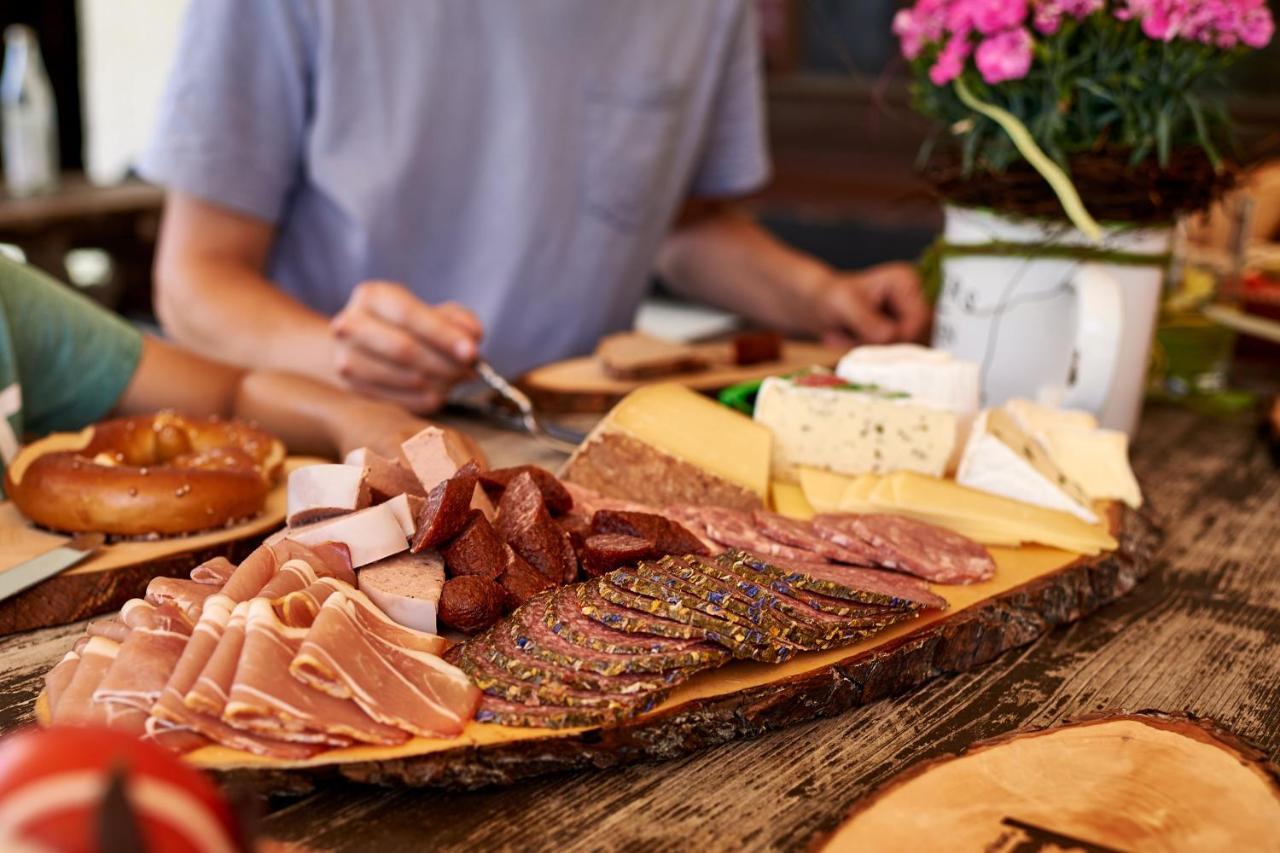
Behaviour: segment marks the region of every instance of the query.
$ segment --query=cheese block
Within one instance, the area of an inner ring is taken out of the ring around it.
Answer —
[[[961,416],[977,414],[980,393],[979,366],[975,363],[957,359],[950,353],[913,344],[896,344],[884,346],[859,346],[843,356],[836,367],[836,375],[847,382],[874,385],[886,390],[905,392],[915,401],[951,411]]]
[[[768,498],[772,437],[770,431],[747,417],[679,385],[666,383],[643,387],[627,395],[604,418],[568,460],[560,473],[562,478],[605,495],[661,507],[676,504],[715,505],[741,509],[764,508]]]
[[[773,470],[776,480],[798,482],[798,466],[816,467],[847,475],[910,470],[937,476],[945,472],[957,438],[957,414],[914,402],[909,398],[862,392],[846,388],[804,386],[782,377],[770,377],[763,382],[757,397],[754,418],[773,433]]]
[[[774,481],[770,486],[771,503],[774,511],[786,516],[802,520],[809,520],[816,514],[813,506],[809,503],[801,486],[793,483]]]
[[[1035,439],[1021,430],[1008,413],[998,408],[980,414],[967,443],[956,474],[956,482],[962,485],[1043,507],[1070,513],[1089,523],[1096,523],[1097,517],[1089,506],[1091,499],[1083,488],[1069,478]]]
[[[1140,507],[1143,501],[1141,490],[1130,466],[1128,455],[1128,437],[1122,430],[1086,429],[1060,425],[1051,426],[1037,434],[1037,438],[1049,456],[1064,474],[1077,484],[1094,500],[1119,500],[1135,508]]]
[[[1000,533],[1011,541],[1031,542],[1085,554],[1093,554],[1116,548],[1117,542],[1101,525],[1091,525],[1070,514],[1033,505],[1009,498],[969,488],[954,482],[920,475],[912,472],[898,472],[886,478],[889,500],[903,512],[937,524],[980,525],[982,529]]]
[[[1025,432],[1035,435],[1049,428],[1064,427],[1087,430],[1097,429],[1099,425],[1095,416],[1083,410],[1053,408],[1020,398],[1014,398],[1006,402],[1002,408],[1010,414]]]

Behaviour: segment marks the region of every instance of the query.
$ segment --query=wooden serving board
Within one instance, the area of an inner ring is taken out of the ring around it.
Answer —
[[[606,411],[625,395],[642,386],[657,381],[678,383],[699,391],[716,391],[737,383],[792,372],[816,365],[832,368],[847,350],[808,342],[788,341],[783,344],[783,356],[780,360],[747,366],[732,365],[731,343],[715,342],[694,345],[711,365],[705,370],[643,380],[620,380],[606,374],[599,360],[593,355],[553,363],[536,368],[519,379],[518,384],[530,397],[539,410],[552,413],[596,413]]]
[[[554,730],[472,723],[458,738],[416,739],[398,747],[357,747],[333,751],[303,762],[279,762],[212,745],[189,755],[191,762],[232,782],[271,792],[302,793],[328,781],[345,780],[393,785],[475,788],[583,766],[599,767],[666,758],[804,720],[829,715],[906,690],[940,674],[974,668],[1013,648],[1030,642],[1054,626],[1077,620],[1130,591],[1149,571],[1156,532],[1143,516],[1117,505],[1110,510],[1110,522],[1120,544],[1118,550],[1090,558],[1041,547],[991,548],[999,568],[993,581],[969,586],[934,586],[952,606],[945,612],[925,616],[847,648],[803,654],[779,666],[742,661],[694,677],[655,710],[615,726]]]
[[[962,754],[929,761],[903,772],[862,801],[820,848],[823,852],[908,850],[927,838],[931,848],[961,851],[1074,850],[1092,853],[1126,850],[1175,851],[1273,849],[1280,847],[1280,770],[1260,751],[1210,723],[1189,717],[1148,711],[1099,717],[1045,729],[1022,731],[973,745]]]
[[[184,577],[198,564],[221,555],[237,564],[284,522],[286,514],[286,483],[288,471],[324,460],[300,457],[286,460],[285,475],[267,497],[263,512],[253,519],[231,527],[185,537],[121,541],[104,546],[97,555],[0,603],[0,635],[67,623],[119,609],[129,599],[143,596],[148,581],[157,576]],[[0,502],[0,573],[68,541],[68,537],[35,527],[9,502]]]

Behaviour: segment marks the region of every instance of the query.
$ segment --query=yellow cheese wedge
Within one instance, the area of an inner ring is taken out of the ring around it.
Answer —
[[[944,526],[950,522],[1004,535],[1009,538],[1087,554],[1115,548],[1117,544],[1113,537],[1099,525],[1091,525],[1067,513],[1046,509],[988,493],[970,489],[952,482],[909,472],[895,472],[872,490],[871,500],[876,503],[887,502],[907,513],[913,513]]]
[[[814,510],[819,513],[832,513],[841,511],[841,499],[855,478],[820,469],[801,466],[797,468],[797,473],[803,495]]]
[[[769,495],[772,437],[770,431],[747,417],[683,386],[667,383],[641,387],[619,402],[568,460],[562,472],[563,478],[607,495],[662,506],[678,503],[717,505],[746,509],[765,506]]]
[[[797,484],[778,481],[774,481],[770,487],[772,506],[775,512],[794,518],[804,520],[810,520],[815,514],[815,510],[806,498],[802,488]]]
[[[841,498],[838,511],[850,513],[866,513],[887,511],[882,507],[875,504],[870,500],[871,493],[884,478],[882,475],[867,474],[854,478],[849,484]]]

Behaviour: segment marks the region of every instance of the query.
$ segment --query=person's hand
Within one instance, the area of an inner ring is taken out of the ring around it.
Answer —
[[[816,313],[817,330],[824,343],[835,346],[850,346],[857,343],[879,344],[919,340],[928,323],[929,313],[914,266],[906,263],[888,263],[857,272],[835,272],[817,292]]]
[[[444,405],[451,387],[466,376],[478,355],[478,345],[483,333],[480,322],[467,308],[453,303],[427,305],[402,285],[391,282],[373,281],[358,284],[345,308],[333,318],[332,325],[336,340],[335,367],[339,376],[355,391],[367,397],[389,401],[416,413],[430,413]]]

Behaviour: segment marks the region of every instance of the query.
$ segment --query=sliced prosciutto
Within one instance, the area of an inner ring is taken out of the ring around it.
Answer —
[[[205,600],[219,590],[211,584],[180,578],[156,577],[149,582],[145,594],[145,600],[154,605],[172,604],[182,612],[188,623],[188,627],[193,626],[198,621]]]
[[[344,745],[352,741],[393,745],[409,739],[407,732],[372,720],[354,701],[339,698],[311,688],[290,676],[290,665],[307,636],[309,629],[290,627],[279,621],[270,602],[261,598],[249,602],[244,647],[223,717],[230,724],[265,736],[286,739],[320,737],[334,745]]]
[[[93,695],[117,657],[121,644],[105,637],[96,636],[89,639],[80,654],[80,659],[56,706],[52,721],[57,724],[80,725],[104,725],[137,735],[142,733],[147,714],[131,707],[93,702]]]
[[[62,659],[45,675],[45,696],[47,710],[51,718],[56,714],[59,701],[74,675],[80,659],[80,652],[74,649],[65,654]]]
[[[332,578],[321,578],[301,589],[271,600],[277,616],[283,624],[294,627],[307,627],[311,626],[325,600],[337,590],[350,587]]]
[[[214,650],[205,663],[191,688],[183,697],[183,703],[187,708],[200,713],[221,717],[227,701],[232,681],[243,649],[248,602],[239,602],[233,609]]]
[[[423,635],[422,642],[397,643],[362,627],[368,620],[355,596],[337,593],[327,599],[289,668],[302,684],[337,698],[350,699],[374,720],[425,737],[449,737],[458,735],[473,716],[480,699],[480,691],[471,684],[465,673],[430,652],[413,647],[433,644],[434,635]],[[419,633],[400,628],[401,638]]]
[[[205,562],[194,568],[189,576],[192,581],[220,589],[234,573],[236,566],[226,558],[219,556]]]
[[[115,660],[94,692],[93,701],[97,703],[110,703],[133,707],[147,715],[161,694],[169,676],[181,655],[190,637],[191,627],[184,613],[172,603],[157,606],[135,598],[125,604],[121,612],[121,620],[131,628],[124,642],[120,644]]]

